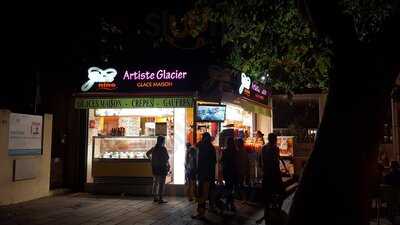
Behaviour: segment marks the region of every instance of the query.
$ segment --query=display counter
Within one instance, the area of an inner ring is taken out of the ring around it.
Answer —
[[[152,177],[151,161],[147,159],[139,159],[141,160],[134,159],[113,159],[109,160],[97,159],[93,161],[92,173],[93,177]]]
[[[156,142],[156,137],[142,137],[138,136],[134,137],[124,136],[109,136],[105,137],[97,136],[93,138],[93,154],[92,173],[93,177],[152,177],[151,162],[146,156],[146,152],[154,146]]]

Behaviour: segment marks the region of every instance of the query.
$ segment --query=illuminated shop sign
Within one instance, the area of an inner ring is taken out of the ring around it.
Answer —
[[[241,73],[240,79],[239,94],[252,100],[253,100],[266,104],[268,104],[268,97],[272,96],[271,95],[271,92],[265,88],[264,89],[263,84],[262,84],[256,81],[251,81],[250,77],[243,73]]]
[[[174,81],[179,80],[183,80],[187,79],[188,72],[184,71],[177,70],[171,71],[165,69],[161,69],[156,71],[143,71],[137,70],[139,71],[130,72],[126,70],[123,76],[123,80],[132,81],[139,81],[135,84],[138,88],[167,87],[174,87]]]
[[[81,92],[129,92],[146,91],[151,92],[160,90],[165,91],[190,91],[192,87],[191,73],[189,71],[176,68],[163,68],[163,67],[145,70],[137,69],[133,70],[124,68],[120,70],[113,68],[102,69],[98,67],[90,67],[87,72],[88,81],[86,78],[81,87]]]
[[[249,90],[250,89],[251,79],[251,78],[247,76],[243,73],[241,75],[241,84],[239,88],[239,94],[243,94],[243,93],[245,89]]]
[[[75,109],[106,109],[119,108],[117,109],[126,108],[190,108],[194,106],[194,102],[192,97],[163,97],[155,98],[157,97],[149,98],[145,98],[140,97],[136,98],[77,98],[75,101]]]

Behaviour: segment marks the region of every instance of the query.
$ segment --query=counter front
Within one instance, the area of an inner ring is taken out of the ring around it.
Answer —
[[[93,164],[92,173],[93,177],[152,177],[151,162],[149,159],[94,159]]]

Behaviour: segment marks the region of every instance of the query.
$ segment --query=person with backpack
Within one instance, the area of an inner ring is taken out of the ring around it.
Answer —
[[[168,173],[170,168],[169,161],[169,156],[166,148],[165,147],[165,136],[158,136],[156,145],[147,152],[146,156],[151,159],[151,163],[153,176],[153,184],[152,193],[154,198],[154,202],[163,203],[167,203],[167,201],[163,200],[163,195],[166,177]]]

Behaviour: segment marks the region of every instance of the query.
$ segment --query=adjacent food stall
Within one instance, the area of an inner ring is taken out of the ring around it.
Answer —
[[[261,151],[262,147],[267,141],[268,134],[272,132],[272,111],[271,92],[265,88],[262,84],[256,81],[252,81],[250,77],[243,73],[240,73],[233,76],[236,81],[232,92],[227,92],[222,95],[222,104],[226,105],[226,119],[221,125],[221,131],[219,141],[220,147],[225,148],[226,139],[229,137],[239,138],[244,140],[245,148],[249,155],[250,169],[249,167],[250,177],[250,182],[254,183],[262,181],[262,169],[260,163]],[[260,132],[265,135],[261,136],[256,135]]]

